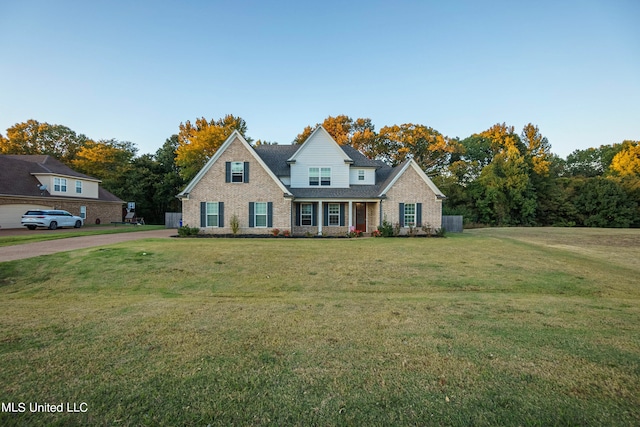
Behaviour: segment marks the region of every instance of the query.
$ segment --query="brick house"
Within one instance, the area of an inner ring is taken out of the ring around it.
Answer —
[[[77,172],[48,155],[0,155],[0,228],[20,228],[21,216],[29,209],[61,209],[84,218],[85,224],[106,223],[113,221],[122,221],[122,200],[100,187],[100,180]]]
[[[198,227],[205,233],[220,234],[231,233],[230,221],[235,215],[239,222],[241,234],[270,234],[273,229],[290,230],[293,235],[344,235],[352,227],[365,233],[372,233],[384,219],[401,227],[401,233],[407,233],[412,226],[419,230],[423,225],[436,229],[441,227],[442,201],[445,197],[412,158],[395,167],[391,167],[380,161],[369,159],[350,146],[339,145],[323,127],[319,126],[302,145],[262,145],[254,148],[236,130],[177,197],[183,201],[183,224]]]

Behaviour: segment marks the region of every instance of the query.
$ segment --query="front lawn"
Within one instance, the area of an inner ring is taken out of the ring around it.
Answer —
[[[616,425],[640,425],[640,279],[640,230],[532,229],[487,229],[469,231],[443,239],[148,239],[0,264],[0,402],[26,402],[25,413],[0,413],[0,425],[400,425]],[[85,412],[31,413],[31,403],[84,404]]]
[[[112,234],[132,232],[157,230],[166,228],[161,225],[145,225],[141,226],[129,225],[123,225],[115,227],[110,225],[102,226],[86,226],[80,229],[61,229],[55,230],[39,229],[32,231],[24,230],[24,233],[7,235],[0,232],[0,247],[43,241],[63,239],[65,238],[106,234]]]

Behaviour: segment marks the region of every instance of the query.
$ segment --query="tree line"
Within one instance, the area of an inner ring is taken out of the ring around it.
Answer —
[[[565,160],[552,153],[551,145],[536,126],[529,122],[520,132],[503,123],[463,139],[449,137],[426,125],[408,123],[381,127],[378,131],[369,118],[353,119],[345,115],[339,115],[303,129],[291,143],[302,144],[320,123],[339,144],[351,145],[369,158],[381,160],[393,167],[412,157],[447,196],[443,209],[445,214],[463,215],[468,225],[515,226],[561,226],[640,227],[640,142],[631,140],[572,152]],[[135,144],[112,139],[95,141],[66,127],[29,120],[7,129],[6,138],[0,134],[0,154],[49,154],[78,171],[102,180],[103,187],[126,201],[135,201],[140,215],[150,222],[162,223],[165,211],[180,211],[180,203],[175,197],[217,150],[235,129],[254,145],[277,143],[247,138],[247,123],[240,117],[227,115],[219,119],[200,118],[179,124],[177,134],[170,136],[155,153],[138,156]]]

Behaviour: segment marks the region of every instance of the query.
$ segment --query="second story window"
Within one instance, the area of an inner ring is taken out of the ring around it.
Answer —
[[[67,190],[67,180],[64,178],[54,178],[54,191],[59,192],[66,192]]]
[[[326,168],[311,167],[309,170],[309,186],[331,186],[331,168]]]
[[[81,194],[82,192],[82,181],[76,181],[75,184],[75,190],[77,194]]]
[[[237,182],[241,183],[243,182],[244,174],[244,163],[242,162],[232,162],[231,167],[231,181],[233,182]]]

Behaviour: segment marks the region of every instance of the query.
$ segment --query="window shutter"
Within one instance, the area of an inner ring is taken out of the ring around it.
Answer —
[[[318,209],[318,205],[319,204],[315,203],[313,204],[312,205],[312,226],[317,226]]]
[[[340,226],[344,226],[345,224],[345,210],[344,208],[345,206],[342,202],[340,205]]]
[[[206,215],[207,211],[206,202],[201,202],[200,205],[200,227],[206,227]]]
[[[225,165],[225,182],[229,183],[230,181],[231,183],[231,162],[226,162]]]
[[[267,205],[267,226],[269,227],[273,227],[273,202],[268,202]]]
[[[328,226],[329,224],[329,207],[328,203],[325,203],[323,206],[323,226]]]
[[[417,203],[416,206],[416,225],[417,227],[421,227],[422,225],[422,203]]]
[[[404,203],[399,203],[399,221],[400,227],[404,227]]]
[[[249,183],[249,162],[244,162],[244,183]]]
[[[301,224],[301,204],[297,202],[296,207],[295,213],[296,217],[295,220],[295,224],[296,226],[300,226]]]
[[[218,227],[224,227],[224,202],[219,202],[218,205]]]
[[[254,202],[249,202],[249,227],[252,228],[255,226],[254,223]]]

